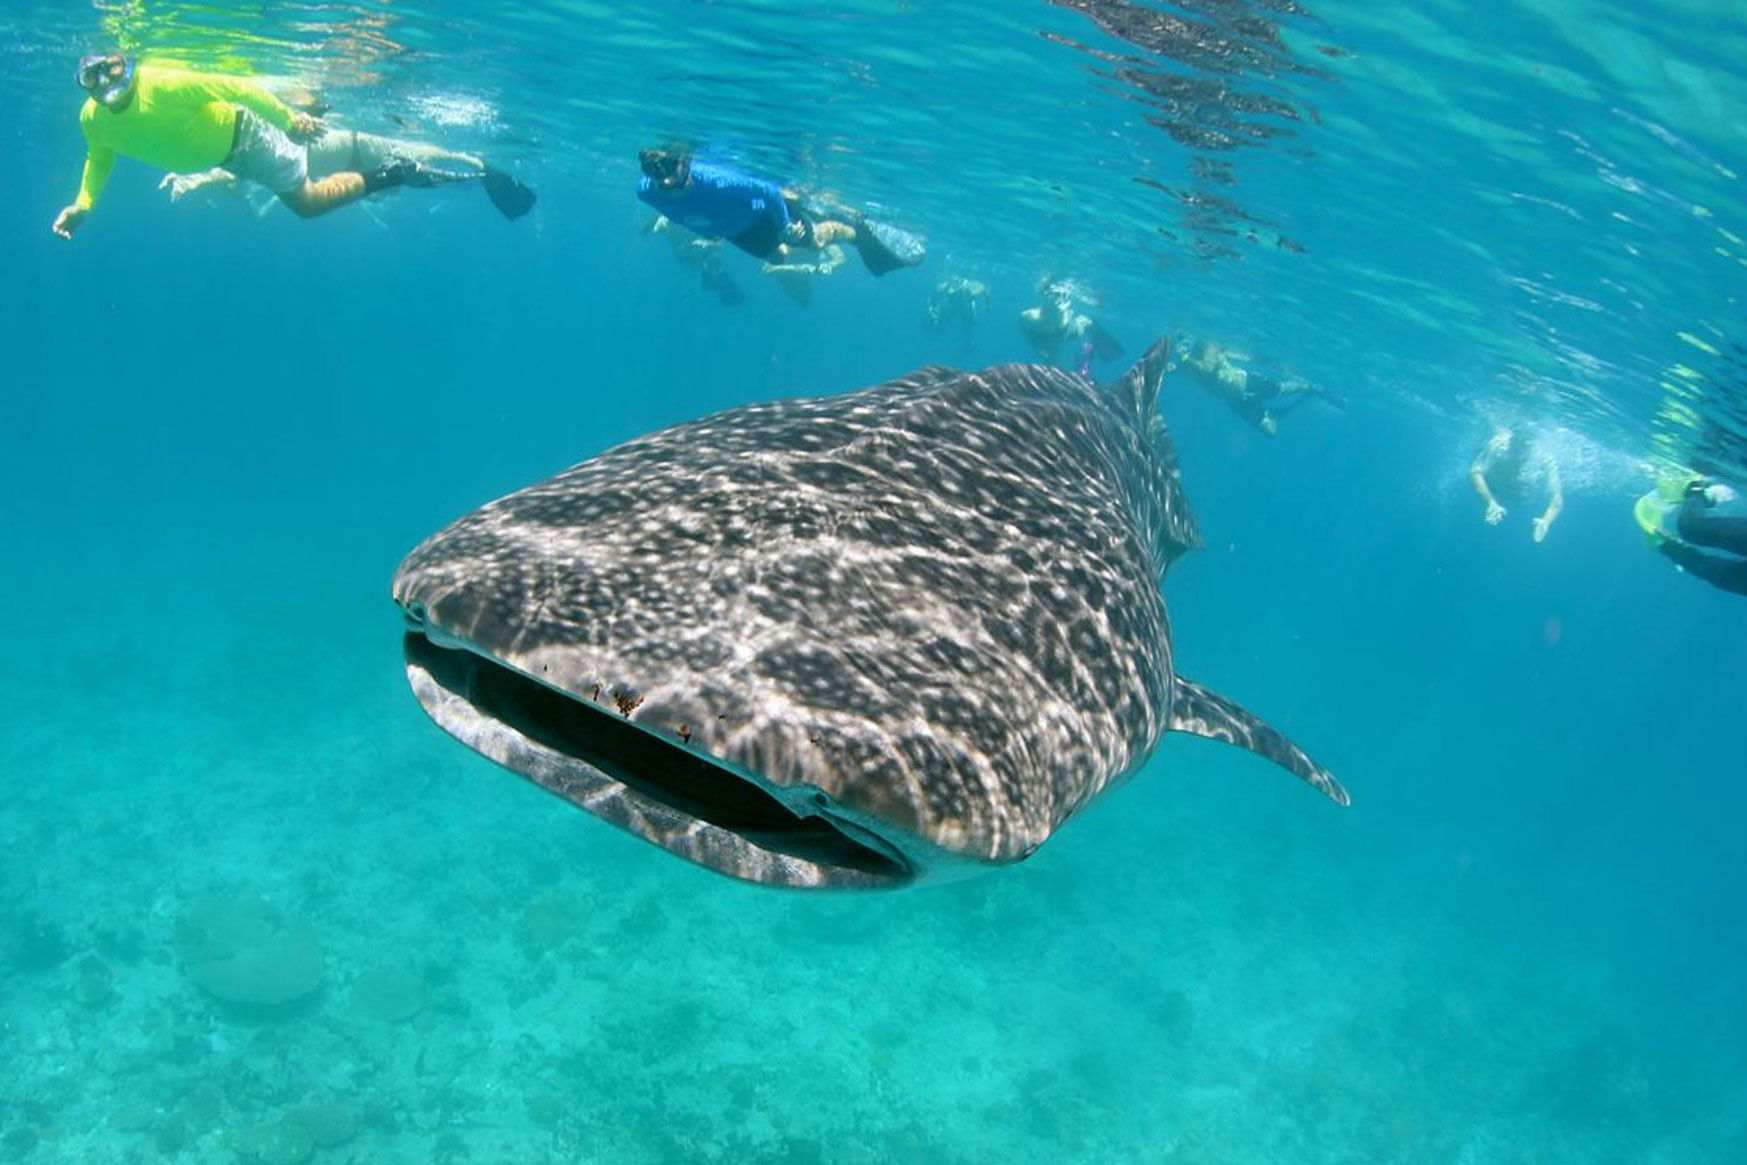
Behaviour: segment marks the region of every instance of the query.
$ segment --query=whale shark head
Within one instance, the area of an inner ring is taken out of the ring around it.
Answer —
[[[636,439],[472,512],[429,538],[402,561],[392,591],[408,622],[403,646],[409,680],[424,709],[455,738],[582,808],[695,863],[750,881],[784,886],[891,887],[985,870],[1026,858],[1082,806],[1140,766],[1171,727],[1241,743],[1345,801],[1327,772],[1244,710],[1175,676],[1161,579],[1171,560],[1200,543],[1155,401],[1167,348],[1159,344],[1115,387],[1039,366],[1007,365],[973,373],[934,367],[848,395],[748,405]]]

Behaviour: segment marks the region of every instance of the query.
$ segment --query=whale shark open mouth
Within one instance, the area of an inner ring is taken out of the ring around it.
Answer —
[[[404,653],[409,680],[427,711],[449,734],[563,798],[658,844],[727,873],[753,880],[817,886],[900,887],[916,880],[920,871],[899,845],[849,818],[825,793],[813,788],[775,789],[593,703],[570,696],[464,646],[442,646],[418,628],[405,632]]]

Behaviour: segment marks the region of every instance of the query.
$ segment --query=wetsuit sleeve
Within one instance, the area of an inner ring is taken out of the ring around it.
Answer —
[[[1661,545],[1660,552],[1691,574],[1722,590],[1739,595],[1747,595],[1747,559],[1731,558],[1706,553],[1686,544],[1670,540]]]
[[[79,191],[73,204],[85,210],[90,210],[108,182],[116,160],[116,152],[105,144],[94,139],[92,127],[95,107],[93,103],[88,102],[81,114],[81,127],[87,142],[87,156],[84,167]]]
[[[637,198],[658,211],[665,214],[668,209],[667,201],[664,197],[664,192],[660,191],[647,176],[641,176],[638,181],[636,192]]]
[[[1687,497],[1678,513],[1676,529],[1682,540],[1701,546],[1722,550],[1747,559],[1747,518],[1736,516],[1717,516],[1710,513],[1710,507],[1701,496],[1695,494]]]
[[[248,108],[281,130],[289,130],[296,112],[258,82],[243,77],[214,76],[202,79],[207,100],[233,103]]]
[[[91,209],[107,183],[114,166],[116,155],[114,151],[103,147],[92,148],[88,154],[83,171],[80,189],[74,204],[86,210]]]

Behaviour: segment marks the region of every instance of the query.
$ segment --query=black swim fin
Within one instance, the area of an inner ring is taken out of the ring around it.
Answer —
[[[503,216],[509,219],[516,219],[528,213],[536,203],[536,194],[531,188],[499,170],[487,167],[481,177],[485,191],[493,204]]]
[[[702,286],[714,294],[723,306],[739,306],[746,298],[745,293],[726,271],[721,269],[707,269],[701,273]]]
[[[923,237],[885,223],[863,218],[855,222],[856,234],[854,245],[868,271],[877,277],[902,268],[915,266],[922,262],[926,253]]]
[[[773,273],[771,277],[775,279],[780,289],[792,300],[803,307],[810,306],[814,300],[814,276],[795,272]]]
[[[1120,358],[1125,350],[1120,342],[1100,324],[1093,320],[1087,332],[1086,339],[1092,344],[1094,353],[1099,360],[1111,360]]]

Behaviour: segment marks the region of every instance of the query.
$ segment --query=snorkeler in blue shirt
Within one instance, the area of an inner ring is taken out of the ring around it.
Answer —
[[[706,238],[723,239],[760,259],[770,259],[795,231],[784,190],[776,184],[721,164],[694,161],[683,155],[673,155],[658,151],[644,151],[640,159],[644,173],[637,186],[637,197],[673,221]]]
[[[720,238],[777,268],[789,265],[792,246],[818,251],[840,241],[854,246],[873,275],[920,263],[925,252],[920,238],[871,221],[854,211],[844,211],[846,222],[805,204],[798,192],[721,163],[696,161],[685,151],[674,147],[642,150],[637,197],[666,217],[705,238]]]

